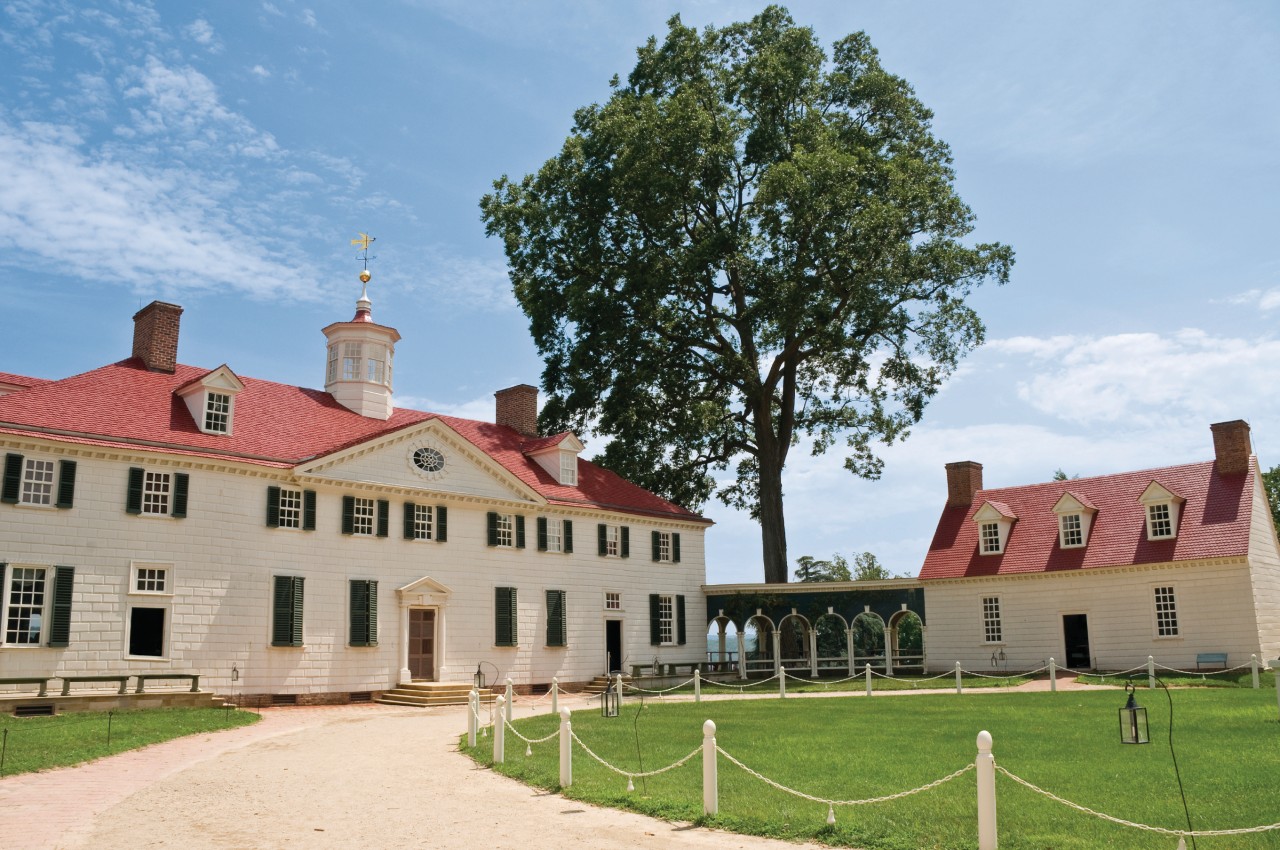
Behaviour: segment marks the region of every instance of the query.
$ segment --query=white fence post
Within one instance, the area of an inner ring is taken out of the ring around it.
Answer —
[[[849,671],[849,675],[851,678],[857,675],[856,666],[856,659],[853,635],[853,629],[846,629],[846,648]]]
[[[1153,656],[1148,656],[1147,664],[1148,672],[1148,685],[1149,689],[1154,689],[1156,686],[1155,669]]]
[[[713,815],[718,814],[718,770],[716,740],[715,736],[716,728],[715,722],[709,719],[703,725],[704,740],[703,745],[703,794],[704,814]]]
[[[558,677],[553,677],[551,687],[551,712],[554,714],[559,714],[558,699],[559,688],[558,683]]]
[[[979,850],[996,850],[998,843],[996,818],[995,767],[992,752],[992,736],[985,730],[979,733],[977,737],[978,754],[976,760],[978,824]]]
[[[467,726],[468,742],[468,746],[472,748],[476,747],[476,741],[478,717],[478,704],[479,696],[477,690],[473,689],[469,692],[468,699],[468,722]]]
[[[701,695],[701,678],[699,669],[695,668],[693,672],[694,689],[695,703],[700,703]]]
[[[865,690],[868,697],[872,695],[872,672],[870,664],[866,663],[864,666]]]
[[[776,629],[772,633],[772,644],[774,652],[775,673],[780,672],[782,668],[780,631]]]
[[[560,711],[561,722],[560,727],[560,785],[566,788],[572,786],[572,731],[569,709],[566,707]]]
[[[1049,665],[1050,687],[1051,692],[1057,692],[1056,681],[1056,665],[1054,657],[1050,657],[1048,667]]]
[[[818,658],[816,629],[810,628],[809,633],[810,659],[810,676],[814,679],[818,679]]]
[[[620,707],[622,706],[624,694],[622,673],[620,672],[616,674],[615,685],[618,696],[618,703]]]
[[[1253,689],[1260,689],[1259,670],[1259,662],[1256,654],[1251,654],[1251,660],[1252,682]]]
[[[497,699],[497,709],[494,727],[493,758],[495,764],[503,763],[505,759],[505,744],[504,697],[500,695]]]
[[[1271,665],[1273,671],[1275,675],[1275,681],[1278,707],[1280,707],[1280,658],[1277,658]]]
[[[955,676],[956,694],[962,694],[962,683],[961,664],[958,660],[955,664]]]
[[[513,686],[511,677],[507,677],[505,681],[505,712],[504,716],[507,722],[512,721],[513,700]]]
[[[779,687],[778,692],[779,698],[786,698],[786,676],[787,674],[785,668],[780,668],[778,674]]]

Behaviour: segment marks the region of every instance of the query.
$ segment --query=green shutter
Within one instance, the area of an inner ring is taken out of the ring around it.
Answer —
[[[389,537],[389,500],[377,500],[377,517],[376,536],[381,537]]]
[[[681,559],[680,538],[680,533],[672,533],[671,537],[672,557],[672,561],[677,564]]]
[[[350,588],[350,646],[377,646],[377,581],[369,580],[351,580],[349,584]]]
[[[185,473],[173,473],[173,495],[171,516],[184,519],[187,515],[189,486],[189,475]]]
[[[661,644],[660,612],[660,598],[658,594],[650,594],[649,598],[650,618],[650,640],[651,644],[656,646]]]
[[[316,530],[316,492],[311,490],[303,490],[303,530]]]
[[[572,521],[566,519],[563,522],[563,551],[566,553],[573,553],[573,528]]]
[[[547,629],[546,646],[551,647],[562,647],[566,645],[566,590],[546,590],[547,608]]]
[[[539,517],[536,519],[537,535],[537,547],[538,551],[547,551],[547,519],[544,517]]]
[[[436,506],[435,511],[435,540],[438,542],[447,542],[447,508],[444,506]]]
[[[497,546],[498,542],[498,514],[492,511],[487,513],[487,545],[492,546]]]
[[[687,641],[686,632],[685,599],[685,595],[677,595],[675,599],[677,635],[677,643],[680,645],[685,645]]]
[[[57,565],[54,569],[54,577],[52,597],[53,601],[48,647],[68,647],[70,635],[75,567]]]
[[[620,556],[623,558],[629,558],[629,526],[620,526],[621,544],[621,549]]]
[[[652,561],[656,562],[660,561],[660,532],[656,531],[651,531],[651,539]]]
[[[143,482],[145,474],[143,468],[131,467],[128,472],[127,496],[126,501],[126,512],[132,514],[140,514],[142,509]]]
[[[525,548],[526,543],[525,532],[525,517],[522,515],[515,515],[515,547],[521,549]]]
[[[517,645],[516,639],[517,633],[517,600],[516,587],[495,587],[495,646],[512,647]]]
[[[0,488],[0,502],[15,504],[19,501],[24,455],[13,453],[6,454],[3,478],[3,484]]]
[[[597,527],[598,529],[598,555],[603,556],[607,555],[607,525],[603,523],[599,523]]]
[[[276,575],[274,579],[272,646],[302,646],[303,629],[303,585],[305,580],[301,577]]]
[[[279,509],[281,488],[278,486],[268,486],[267,491],[266,520],[267,527],[274,528],[279,527]]]
[[[59,481],[56,505],[57,508],[69,508],[73,507],[77,462],[72,460],[61,460],[59,464]]]
[[[415,521],[416,509],[415,503],[408,502],[403,503],[403,535],[404,539],[412,540],[416,538],[416,525]]]
[[[342,516],[341,533],[349,535],[354,534],[354,507],[355,497],[351,496],[343,496],[342,507]]]

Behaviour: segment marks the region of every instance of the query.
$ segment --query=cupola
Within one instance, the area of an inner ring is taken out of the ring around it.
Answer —
[[[375,323],[372,317],[371,302],[366,293],[371,276],[366,268],[361,273],[362,293],[356,304],[356,313],[350,321],[334,323],[322,329],[327,341],[327,362],[325,388],[339,403],[362,416],[382,420],[390,418],[392,411],[392,367],[395,343],[401,338],[396,329]]]

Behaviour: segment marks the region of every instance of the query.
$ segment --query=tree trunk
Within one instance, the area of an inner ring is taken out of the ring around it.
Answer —
[[[787,583],[789,579],[781,473],[783,464],[774,459],[774,452],[762,451],[759,460],[759,519],[762,537],[764,577],[766,583]]]

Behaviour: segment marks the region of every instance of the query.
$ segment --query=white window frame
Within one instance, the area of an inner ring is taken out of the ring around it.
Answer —
[[[1003,542],[1001,533],[1000,523],[996,521],[980,523],[979,528],[981,555],[1003,554]]]
[[[676,593],[659,593],[658,597],[659,613],[658,617],[660,646],[677,646],[676,599]]]
[[[1155,635],[1156,639],[1167,640],[1181,637],[1176,600],[1176,589],[1174,585],[1153,585],[1153,610]]]
[[[363,380],[364,372],[363,344],[359,342],[343,342],[342,375],[342,380],[359,381]]]
[[[610,612],[619,612],[624,610],[622,606],[622,593],[619,591],[604,591],[604,610]]]
[[[230,434],[234,400],[233,394],[227,393],[210,391],[206,391],[205,404],[204,426],[202,430],[206,433],[225,434]]]
[[[514,514],[497,513],[495,525],[495,546],[506,548],[515,548],[515,523]]]
[[[387,384],[386,375],[387,371],[385,358],[387,350],[382,346],[370,344],[370,350],[366,358],[366,369],[367,381],[374,383]]]
[[[375,499],[362,497],[353,497],[352,506],[352,534],[360,536],[373,536],[376,531],[376,515],[377,507]]]
[[[572,452],[560,451],[560,484],[568,486],[577,486],[578,480],[578,459],[576,454]]]
[[[304,508],[304,497],[303,490],[285,487],[280,487],[278,506],[278,528],[301,530],[303,526]]]
[[[173,497],[174,478],[172,473],[144,470],[143,487],[141,505],[141,514],[148,516],[169,516]]]
[[[336,343],[329,346],[326,383],[332,383],[336,381],[338,374],[338,366],[340,355],[339,348],[341,343]]]
[[[1001,596],[984,596],[980,598],[983,634],[983,643],[987,645],[1004,644],[1001,602]]]
[[[673,563],[672,532],[666,531],[660,531],[658,539],[659,547],[658,556],[658,562],[663,563]]]
[[[605,524],[605,557],[619,558],[621,555],[621,526],[617,525]]]
[[[1083,517],[1078,513],[1070,513],[1059,516],[1060,547],[1065,549],[1070,548],[1079,548],[1085,546]]]
[[[1167,502],[1146,505],[1146,518],[1148,537],[1152,541],[1173,539],[1176,535],[1175,514],[1172,503]]]
[[[28,457],[23,459],[23,474],[19,500],[19,504],[37,507],[54,507],[57,484],[57,461]]]
[[[128,595],[155,596],[170,597],[174,595],[173,572],[173,564],[169,562],[155,562],[133,561],[130,566],[130,580],[128,590]],[[142,588],[143,583],[152,585],[152,589]],[[157,578],[160,582],[159,589],[154,589]],[[162,574],[157,577],[156,573]]]
[[[48,614],[52,596],[52,568],[44,565],[10,563],[4,574],[4,585],[0,594],[0,645],[9,648],[36,648],[42,646],[47,633],[49,618]],[[29,638],[32,634],[31,621],[35,620],[34,640],[13,640],[10,634],[10,614],[15,608],[26,609],[26,629],[15,631],[14,635],[23,634]],[[20,579],[19,572],[23,581],[39,581],[39,587],[26,592],[32,593],[32,602],[13,601],[14,583]],[[40,574],[27,576],[27,572]]]
[[[558,553],[563,552],[564,544],[564,529],[563,520],[555,518],[546,518],[546,551],[552,553]]]
[[[435,539],[435,510],[433,505],[414,504],[413,520],[414,540],[422,540],[429,541]]]

